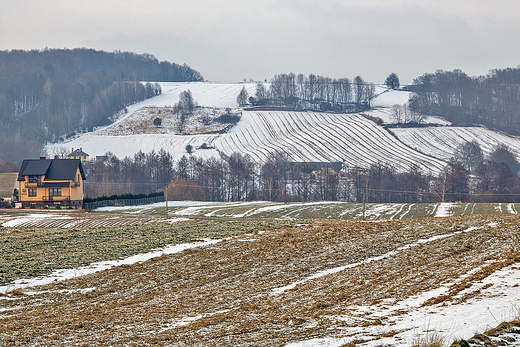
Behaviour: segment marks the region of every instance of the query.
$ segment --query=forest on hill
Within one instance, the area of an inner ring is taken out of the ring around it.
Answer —
[[[311,74],[308,76],[301,74],[288,73],[290,74],[278,74],[273,77],[269,84],[269,88],[261,82],[257,83],[255,94],[251,96],[241,93],[238,97],[239,104],[244,105],[248,102],[254,106],[279,106],[297,110],[303,110],[345,112],[356,112],[366,110],[370,108],[370,103],[375,94],[375,87],[373,83],[366,82],[361,76],[357,76],[352,80],[345,78],[334,79],[329,77]]]
[[[71,49],[22,50],[0,51],[0,161],[17,162],[25,158],[36,157],[40,154],[43,143],[71,136],[76,132],[91,131],[94,127],[109,124],[111,116],[118,112],[123,111],[127,105],[140,101],[160,93],[160,88],[150,84],[143,85],[140,81],[172,82],[195,81],[203,81],[202,74],[186,65],[181,65],[164,61],[160,62],[152,55],[117,51],[107,52],[83,48]]]
[[[442,117],[458,125],[484,125],[491,129],[500,130],[513,135],[520,135],[520,68],[493,69],[487,76],[471,77],[461,70],[445,71],[439,70],[434,73],[426,73],[414,80],[413,85],[409,87],[413,93],[409,106],[414,110],[426,114]]]

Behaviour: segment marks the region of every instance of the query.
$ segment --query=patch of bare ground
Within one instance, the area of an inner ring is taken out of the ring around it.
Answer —
[[[329,336],[338,337],[353,336],[347,328],[356,328],[356,340],[378,340],[378,336],[362,336],[364,329],[376,325],[387,331],[379,334],[379,338],[393,332],[385,317],[375,318],[355,308],[400,301],[447,284],[457,283],[466,289],[493,271],[520,259],[518,251],[518,218],[514,216],[481,216],[410,220],[371,223],[359,222],[323,222],[294,226],[280,226],[268,232],[229,238],[219,243],[157,258],[129,266],[123,266],[57,284],[41,287],[31,293],[26,290],[0,298],[0,345],[46,345],[69,346],[100,345],[151,346],[161,345],[188,346],[279,346],[289,342]],[[343,270],[312,278],[317,272],[339,268]],[[297,282],[297,286],[278,292],[272,290]],[[450,289],[447,295],[456,295],[458,288]],[[487,271],[489,264],[496,264]]]
[[[518,346],[520,342],[520,320],[514,320],[510,322],[502,322],[496,327],[488,330],[481,334],[476,334],[471,338],[467,340],[459,340],[452,343],[449,347],[468,347],[487,346],[491,347],[498,346]]]
[[[196,108],[192,114],[186,116],[182,119],[180,113],[176,112],[173,107],[164,106],[164,107],[149,106],[138,109],[130,116],[112,125],[97,131],[98,134],[113,136],[117,136],[143,134],[180,134],[185,135],[192,134],[205,134],[218,133],[230,124],[222,124],[216,121],[219,116],[226,113],[226,110],[207,108]],[[161,119],[161,125],[157,126],[153,123],[156,118]]]

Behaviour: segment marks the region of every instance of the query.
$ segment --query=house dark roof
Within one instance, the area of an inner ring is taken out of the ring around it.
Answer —
[[[45,175],[51,163],[51,160],[43,159],[39,159],[41,160],[23,160],[21,168],[19,174],[19,178],[27,175]]]
[[[74,180],[77,169],[79,168],[83,180],[86,179],[80,159],[30,159],[23,161],[18,177],[18,181],[21,181],[25,180],[25,176],[32,175],[45,175],[45,180]]]
[[[85,156],[90,156],[87,153],[83,152],[81,148],[75,150],[71,153],[66,156],[68,157]]]

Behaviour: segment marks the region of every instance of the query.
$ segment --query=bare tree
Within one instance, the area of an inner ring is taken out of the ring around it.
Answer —
[[[67,148],[63,146],[59,146],[51,149],[49,154],[53,157],[52,158],[56,157],[59,159],[66,159],[69,153]]]
[[[195,102],[193,98],[192,94],[190,90],[182,91],[179,95],[179,101],[178,105],[181,113],[187,114],[191,114],[193,111],[195,107]]]
[[[244,85],[237,97],[237,102],[240,107],[242,107],[246,105],[248,100],[249,95]]]
[[[398,125],[399,124],[403,123],[404,116],[402,108],[402,106],[398,104],[396,104],[392,106],[392,117],[395,121]]]
[[[499,145],[495,147],[493,151],[490,155],[490,159],[498,163],[504,162],[506,164],[510,167],[513,173],[517,175],[520,169],[520,165],[517,160],[514,151],[507,146],[503,144],[499,144]]]
[[[449,178],[448,167],[446,166],[439,174],[434,181],[433,192],[440,202],[445,202],[446,190],[447,192]]]
[[[259,81],[256,85],[255,95],[255,99],[259,100],[257,101],[263,100],[267,98],[267,92],[266,88],[264,84],[260,82]]]

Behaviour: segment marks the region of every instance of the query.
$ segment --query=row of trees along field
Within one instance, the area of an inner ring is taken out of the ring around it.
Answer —
[[[520,202],[520,181],[513,171],[519,169],[513,153],[501,145],[488,157],[484,158],[481,151],[479,160],[477,151],[466,144],[458,149],[454,157],[440,174],[433,176],[422,172],[414,165],[405,172],[399,172],[392,167],[376,164],[366,169],[345,169],[338,172],[326,167],[316,170],[314,163],[293,163],[285,153],[273,152],[266,162],[261,164],[254,162],[249,156],[236,153],[228,157],[203,159],[192,156],[184,156],[175,162],[169,153],[163,150],[146,154],[139,152],[133,158],[127,157],[122,160],[108,153],[107,159],[85,163],[87,178],[85,189],[86,196],[93,198],[124,193],[145,194],[162,190],[169,184],[168,196],[172,199],[182,200],[233,201],[268,200],[273,201],[310,201],[323,200],[361,202],[365,196],[368,202],[407,202],[470,201],[495,201]],[[468,151],[473,152],[472,160],[478,160],[477,164],[468,164]]]
[[[124,110],[126,106],[153,96],[160,92],[155,84],[144,85],[138,81],[203,81],[200,73],[187,66],[164,61],[160,62],[152,55],[116,51],[106,52],[82,48],[70,50],[66,49],[22,50],[0,51],[0,159],[7,161],[19,161],[25,158],[37,157],[41,150],[41,144],[48,141],[55,141],[78,132],[91,131],[94,127],[109,124],[111,116],[120,111]]]
[[[355,77],[352,81],[347,78],[334,79],[317,75],[311,74],[308,77],[302,74],[289,73],[276,75],[271,79],[269,89],[261,82],[257,83],[255,95],[250,97],[244,89],[238,97],[238,103],[244,105],[248,102],[255,106],[271,106],[286,107],[299,110],[314,110],[325,111],[350,112],[364,110],[370,107],[370,100],[374,97],[375,89],[373,84],[365,82],[360,76]]]
[[[470,77],[461,70],[445,71],[440,70],[433,73],[426,73],[414,80],[410,90],[414,92],[411,101],[411,108],[425,114],[437,115],[457,124],[464,124],[485,125],[490,128],[501,130],[508,133],[518,135],[520,134],[520,68],[493,69],[487,76]]]

